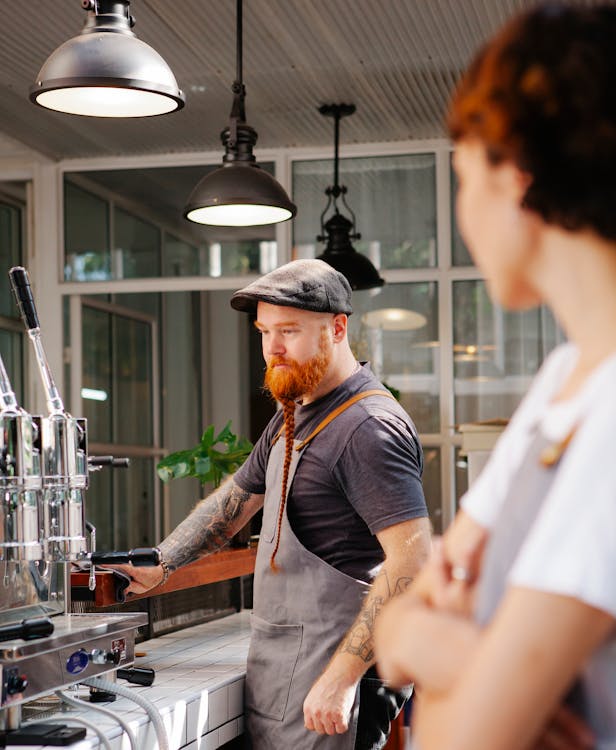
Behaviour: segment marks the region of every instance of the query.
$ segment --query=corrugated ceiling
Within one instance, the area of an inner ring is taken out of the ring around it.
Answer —
[[[318,114],[317,107],[324,102],[355,102],[358,112],[344,123],[343,142],[381,142],[442,137],[442,118],[450,90],[476,48],[512,13],[535,4],[529,0],[244,0],[244,79],[247,90],[247,121],[259,132],[259,147],[323,146],[332,143],[332,123]],[[186,108],[175,114],[153,118],[107,121],[48,112],[29,103],[28,91],[46,57],[62,42],[78,33],[86,16],[78,0],[29,3],[22,0],[2,0],[3,39],[0,48],[0,132],[55,159],[79,157],[216,150],[220,147],[219,134],[227,122],[231,103],[230,86],[235,74],[235,0],[132,0],[136,36],[154,47],[168,62],[187,98]]]

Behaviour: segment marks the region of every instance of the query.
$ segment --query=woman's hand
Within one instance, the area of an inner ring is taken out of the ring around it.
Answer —
[[[472,614],[477,579],[479,574],[479,564],[477,552],[474,548],[462,549],[457,551],[455,563],[447,557],[445,540],[436,537],[433,542],[432,554],[425,570],[427,593],[426,603],[434,609],[469,618]]]

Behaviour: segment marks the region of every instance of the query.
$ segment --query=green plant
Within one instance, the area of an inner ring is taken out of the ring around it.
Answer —
[[[198,479],[202,485],[212,481],[215,488],[219,486],[223,477],[236,471],[249,455],[253,447],[251,442],[244,438],[238,437],[230,431],[231,422],[228,422],[221,432],[216,436],[214,424],[208,426],[204,432],[200,441],[194,448],[175,452],[160,461],[157,465],[157,473],[160,479],[165,482],[178,478],[187,477],[193,477]]]

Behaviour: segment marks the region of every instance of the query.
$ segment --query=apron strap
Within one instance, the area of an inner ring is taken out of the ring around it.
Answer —
[[[389,391],[378,389],[373,389],[357,393],[327,415],[323,421],[302,441],[295,447],[296,452],[302,450],[312,439],[338,416],[355,403],[365,398],[378,395],[390,398],[395,400],[394,396]]]
[[[357,393],[327,415],[323,421],[314,429],[312,433],[295,447],[295,450],[301,450],[323,429],[338,416],[353,404],[367,397],[372,396],[379,395],[390,398],[395,399],[391,392],[380,389],[373,389]],[[281,436],[285,428],[284,423],[274,437],[271,444],[273,446]]]

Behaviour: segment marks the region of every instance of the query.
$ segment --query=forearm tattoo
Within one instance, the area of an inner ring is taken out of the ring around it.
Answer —
[[[403,593],[413,581],[412,577],[404,576],[398,577],[392,584],[384,565],[373,583],[371,588],[366,597],[358,616],[339,647],[340,652],[353,654],[369,665],[374,662],[373,637],[375,621],[385,603],[390,599]]]
[[[240,488],[231,481],[227,483],[200,502],[191,513],[160,545],[162,556],[172,571],[205,555],[225,547],[238,529],[237,522],[252,494]]]

